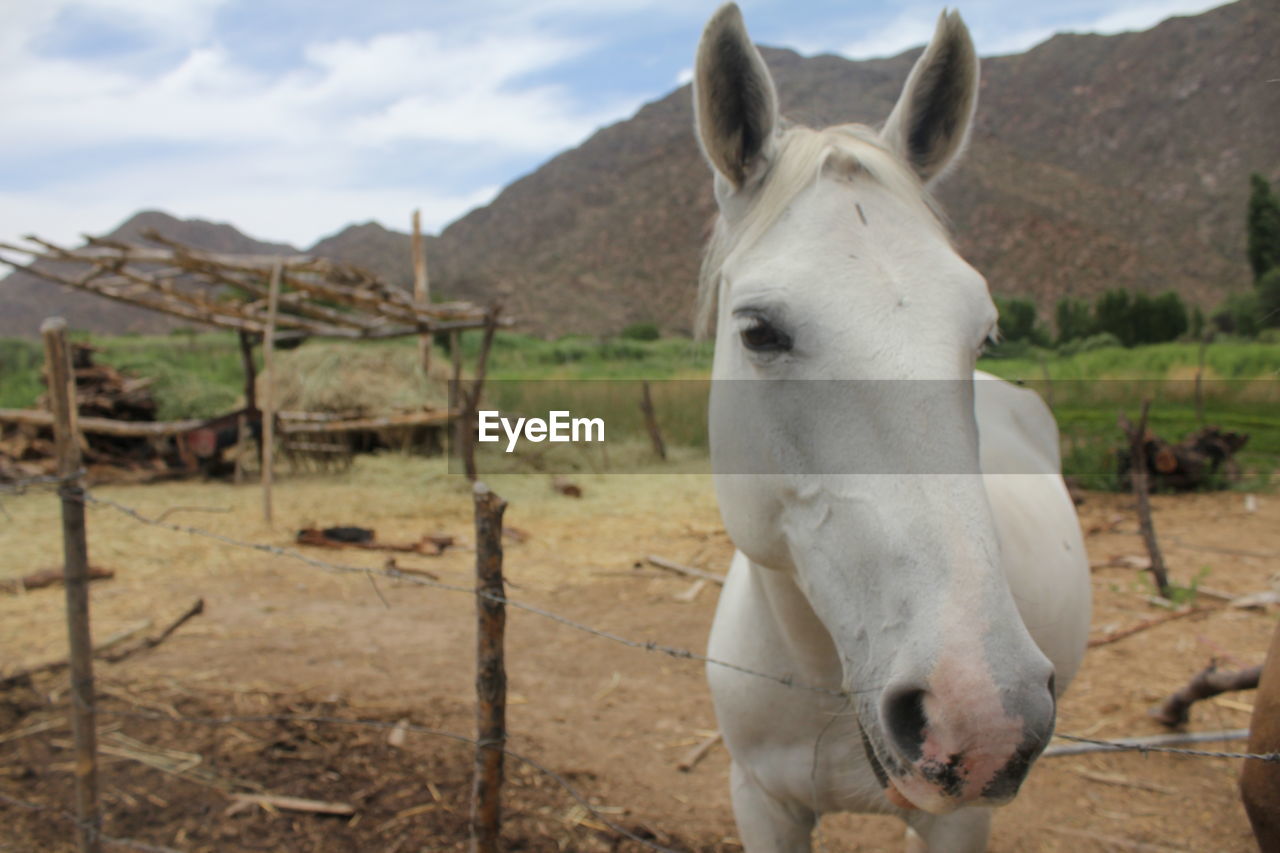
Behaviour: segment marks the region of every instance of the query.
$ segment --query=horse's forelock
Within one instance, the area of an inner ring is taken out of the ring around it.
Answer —
[[[907,203],[920,206],[924,219],[946,234],[946,222],[935,202],[912,171],[884,146],[874,131],[863,125],[849,124],[818,130],[794,125],[785,130],[779,139],[773,163],[741,220],[731,225],[722,214],[718,217],[704,254],[699,281],[695,333],[701,339],[712,326],[719,296],[722,270],[735,255],[755,245],[778,220],[798,194],[816,181],[829,161],[836,155]]]

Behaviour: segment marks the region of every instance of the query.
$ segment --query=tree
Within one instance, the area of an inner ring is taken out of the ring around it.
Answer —
[[[1057,341],[1059,345],[1070,341],[1086,338],[1094,333],[1094,325],[1090,307],[1086,300],[1063,297],[1055,305],[1055,321],[1057,329]]]
[[[1259,293],[1255,291],[1232,294],[1213,316],[1214,323],[1222,332],[1246,337],[1256,337],[1261,330],[1260,322],[1261,312],[1259,304]]]
[[[1192,338],[1199,339],[1203,336],[1206,323],[1206,318],[1201,308],[1197,306],[1193,310],[1190,321],[1190,333]]]
[[[1128,291],[1118,289],[1107,291],[1099,297],[1094,306],[1094,326],[1096,331],[1110,333],[1120,340],[1123,346],[1132,347],[1137,341],[1137,331],[1134,327],[1133,299]]]
[[[1280,265],[1265,273],[1257,284],[1258,324],[1263,328],[1280,328]]]
[[[1041,327],[1037,325],[1037,315],[1035,303],[1027,299],[995,297],[995,301],[999,315],[999,327],[1001,340],[1008,343],[1025,342],[1038,346],[1045,346],[1048,342],[1048,336]]]
[[[1254,274],[1255,284],[1259,283],[1268,271],[1280,267],[1280,201],[1273,192],[1269,180],[1257,173],[1252,173],[1251,178],[1252,187],[1248,207],[1247,233],[1248,241],[1248,258]]]
[[[1186,306],[1176,292],[1169,291],[1149,301],[1150,319],[1147,326],[1146,343],[1157,343],[1175,340],[1186,332],[1190,325]]]

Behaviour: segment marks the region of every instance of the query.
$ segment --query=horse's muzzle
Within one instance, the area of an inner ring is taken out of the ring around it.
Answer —
[[[1030,768],[1052,735],[1056,707],[1052,675],[1026,674],[1030,676],[993,694],[978,690],[971,684],[943,678],[931,691],[908,685],[888,688],[881,697],[880,720],[884,738],[879,756],[864,733],[864,746],[890,801],[901,808],[914,807],[940,815],[967,804],[1001,805],[1014,798]]]

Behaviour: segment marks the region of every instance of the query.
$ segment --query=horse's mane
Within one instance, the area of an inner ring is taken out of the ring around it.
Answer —
[[[719,215],[704,254],[699,280],[695,331],[701,337],[712,326],[724,268],[738,253],[754,246],[778,220],[798,194],[818,179],[824,167],[838,156],[843,172],[864,174],[906,202],[921,205],[927,221],[934,223],[946,235],[947,227],[939,208],[913,172],[881,142],[875,131],[863,125],[847,124],[819,130],[797,125],[788,126],[778,137],[772,163],[758,194],[740,222],[732,227]]]

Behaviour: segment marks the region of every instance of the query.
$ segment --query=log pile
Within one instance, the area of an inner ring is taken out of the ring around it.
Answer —
[[[94,363],[95,347],[74,343],[72,355],[77,410],[81,418],[101,418],[119,422],[141,423],[154,422],[157,408],[150,390],[153,379],[131,377],[111,366]],[[0,481],[21,479],[53,473],[56,466],[51,426],[16,413],[14,418],[0,420]],[[83,450],[86,465],[118,468],[140,473],[162,471],[170,467],[162,457],[160,444],[144,436],[124,436],[85,431]],[[38,400],[39,411],[29,412],[34,416],[48,411],[48,393]]]
[[[1240,475],[1239,467],[1233,457],[1248,443],[1249,434],[1224,430],[1216,426],[1208,426],[1194,431],[1177,443],[1172,443],[1147,429],[1143,437],[1143,461],[1154,489],[1166,491],[1189,491],[1214,487],[1217,483],[1236,481]],[[1129,487],[1134,453],[1127,447],[1117,452],[1118,470],[1123,487]]]

